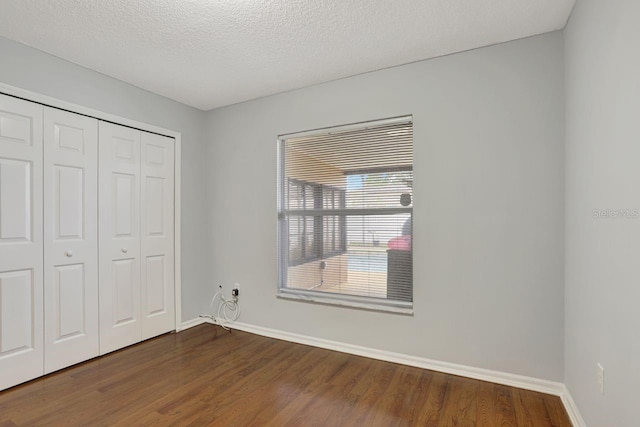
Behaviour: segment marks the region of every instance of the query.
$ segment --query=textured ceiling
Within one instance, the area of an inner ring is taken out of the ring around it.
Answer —
[[[0,0],[0,35],[192,106],[205,110],[348,76],[560,29],[565,25],[575,0],[135,0]]]

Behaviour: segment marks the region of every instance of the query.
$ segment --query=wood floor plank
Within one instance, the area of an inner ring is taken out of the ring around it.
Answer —
[[[551,421],[549,417],[548,412],[543,399],[544,395],[541,393],[525,390],[519,390],[519,392],[523,397],[523,401],[527,401],[527,406],[531,412],[531,416],[532,420],[536,423],[543,423],[550,426],[552,425]]]
[[[497,422],[497,410],[495,390],[495,385],[487,382],[480,382],[477,392],[476,418],[479,421],[475,424],[479,427],[495,427],[500,425]]]
[[[389,387],[389,391],[385,397],[381,400],[379,405],[380,413],[387,413],[395,422],[388,425],[400,425],[404,426],[410,424],[410,418],[408,408],[410,408],[413,402],[412,399],[414,389],[415,390],[420,377],[420,374],[413,369],[405,366],[400,366]],[[373,418],[373,422],[376,423],[376,418]]]
[[[415,425],[420,425],[428,427],[438,426],[439,424],[443,406],[446,398],[452,376],[437,372],[433,372],[432,375],[432,379],[425,399],[423,403],[420,416]]]
[[[517,426],[515,410],[511,394],[511,388],[507,386],[494,384],[496,420],[495,425],[499,427],[508,427]]]
[[[560,400],[555,397],[556,396],[543,395],[545,406],[549,415],[550,420],[553,427],[572,427],[567,413],[565,409]]]
[[[427,425],[427,422],[419,422],[424,414],[423,409],[424,403],[428,401],[431,383],[433,379],[432,371],[420,371],[417,380],[413,387],[409,389],[409,393],[406,404],[402,408],[404,412],[406,421],[406,425]]]
[[[31,426],[275,426],[500,426],[546,426],[571,427],[569,419],[558,397],[292,343],[236,331],[230,333],[212,325],[201,325],[177,334],[168,334],[55,373],[0,393],[0,427]]]
[[[476,415],[477,391],[479,387],[480,381],[467,379],[460,377],[453,377],[450,381],[450,386],[448,391],[443,409],[442,420],[439,425],[444,427],[455,426],[476,426]]]

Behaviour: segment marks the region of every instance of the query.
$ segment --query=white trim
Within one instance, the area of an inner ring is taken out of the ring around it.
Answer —
[[[523,389],[559,396],[574,427],[587,427],[567,388],[563,383],[509,373],[430,359],[355,345],[257,326],[239,322],[228,325],[230,328],[268,337],[287,341],[375,359],[470,378]],[[183,323],[183,329],[206,323],[216,324],[210,319],[199,317]]]
[[[175,131],[108,113],[104,112],[61,100],[34,92],[2,83],[0,81],[0,92],[12,96],[22,98],[26,100],[50,106],[56,108],[96,118],[101,120],[167,136],[176,138],[182,134]]]
[[[337,306],[354,308],[373,311],[384,312],[403,315],[414,315],[412,304],[408,304],[404,306],[379,303],[373,299],[359,298],[354,296],[342,295],[339,297],[323,296],[318,292],[314,293],[303,290],[291,290],[280,289],[276,295],[277,298]]]
[[[177,332],[182,329],[181,277],[181,134],[178,134],[175,138],[174,176],[174,301],[175,327]]]
[[[181,230],[180,224],[181,200],[181,133],[149,124],[93,109],[44,95],[0,82],[0,93],[24,99],[33,102],[95,118],[99,120],[105,121],[171,137],[175,139],[175,144],[174,197],[175,214],[174,219],[174,234],[175,246],[174,250],[175,274],[175,330],[182,330],[181,311]]]
[[[370,358],[451,374],[539,392],[560,396],[565,392],[564,384],[557,382],[509,373],[440,361],[398,353],[323,339],[282,331],[241,323],[232,323],[230,328],[278,339]]]
[[[180,332],[199,325],[206,323],[212,323],[209,319],[200,317],[198,317],[181,323],[180,328],[176,330],[176,332]]]
[[[577,406],[570,393],[566,386],[564,386],[564,393],[560,396],[563,404],[573,426],[576,427],[586,427],[586,424],[579,411]]]
[[[406,116],[401,116],[382,119],[377,119],[347,124],[307,130],[289,133],[284,133],[277,136],[279,140],[303,137],[306,136],[329,135],[330,134],[352,130],[368,129],[368,128],[400,123],[412,123],[413,119],[413,115],[404,115]]]

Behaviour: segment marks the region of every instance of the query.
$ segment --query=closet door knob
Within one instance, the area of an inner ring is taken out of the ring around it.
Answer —
[[[74,256],[73,255],[73,252],[71,251],[66,251],[65,254],[65,256],[70,257]]]
[[[126,248],[121,248],[122,253],[127,253],[128,251],[128,249]]]

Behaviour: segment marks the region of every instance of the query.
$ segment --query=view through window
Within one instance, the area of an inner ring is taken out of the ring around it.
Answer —
[[[412,253],[413,167],[413,130],[410,116],[279,137],[279,190],[278,195],[279,259],[279,286],[281,292],[308,296],[321,295],[325,297],[403,306],[410,306],[412,301]]]

